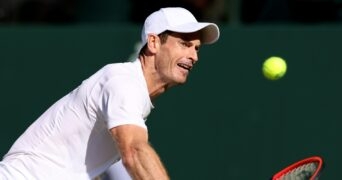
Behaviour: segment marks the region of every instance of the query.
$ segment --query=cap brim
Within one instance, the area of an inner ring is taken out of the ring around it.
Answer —
[[[174,32],[183,33],[190,33],[200,31],[201,33],[201,42],[204,44],[211,44],[215,42],[219,39],[220,33],[219,29],[217,25],[213,23],[207,23],[201,22],[203,23],[193,22],[194,23],[189,23],[175,27],[169,28],[167,29]]]

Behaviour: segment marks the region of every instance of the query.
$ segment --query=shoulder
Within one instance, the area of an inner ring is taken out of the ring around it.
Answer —
[[[139,61],[133,61],[135,62],[130,62],[116,63],[108,64],[101,69],[102,72],[112,75],[125,75],[123,74],[130,75],[137,75],[138,71],[139,73],[139,68],[141,68],[141,65]]]
[[[109,64],[102,68],[101,79],[100,77],[98,82],[101,84],[103,90],[108,92],[123,93],[123,94],[130,93],[137,93],[139,94],[146,91],[147,89],[146,83],[142,71],[140,62],[139,62],[133,61],[135,62],[131,62],[119,63]]]

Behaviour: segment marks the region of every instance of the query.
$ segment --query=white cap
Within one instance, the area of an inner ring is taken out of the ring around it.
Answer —
[[[202,32],[201,39],[201,43],[206,44],[212,44],[218,40],[220,34],[219,29],[217,25],[213,23],[202,22],[198,22],[191,12],[183,8],[177,7],[170,7],[166,8],[162,8],[148,16],[145,21],[144,26],[142,30],[141,36],[142,40],[142,46],[146,45],[148,34],[159,34],[167,30],[174,32],[181,33],[190,33],[200,31]]]

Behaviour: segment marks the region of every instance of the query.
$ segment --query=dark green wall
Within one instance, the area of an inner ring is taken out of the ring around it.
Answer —
[[[334,179],[338,178],[342,148],[341,138],[342,100],[341,70],[342,64],[342,27],[330,26],[258,26],[240,28],[222,27],[221,38],[218,43],[212,46],[203,46],[200,52],[200,60],[190,76],[188,83],[170,90],[155,102],[155,108],[148,120],[151,141],[166,165],[173,179],[201,179],[205,180],[218,179],[266,179],[285,166],[298,160],[313,155],[322,155],[326,161],[326,167],[321,179]],[[0,95],[0,108],[2,125],[0,132],[0,155],[4,155],[18,136],[47,108],[54,102],[77,86],[83,80],[107,63],[123,61],[131,54],[140,36],[140,28],[133,26],[95,26],[9,27],[0,27],[0,80],[1,84]],[[285,77],[278,81],[268,81],[261,75],[261,66],[264,59],[275,54],[287,59],[288,71]]]

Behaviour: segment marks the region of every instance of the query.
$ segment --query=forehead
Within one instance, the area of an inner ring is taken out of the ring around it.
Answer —
[[[176,38],[179,38],[186,41],[197,41],[198,39],[199,43],[201,38],[201,34],[198,30],[198,32],[188,33],[183,33],[171,32],[170,35]]]

